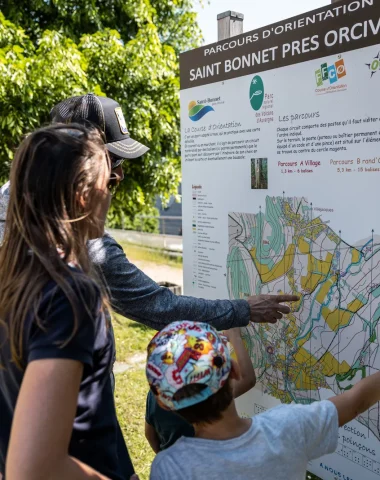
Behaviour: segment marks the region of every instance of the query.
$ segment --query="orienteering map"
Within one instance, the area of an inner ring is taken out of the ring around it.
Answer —
[[[244,336],[245,341],[264,392],[286,403],[296,402],[306,404],[320,399],[319,389],[330,389],[333,396],[351,388],[356,382],[380,369],[379,335],[380,331],[380,237],[372,236],[351,246],[321,216],[313,215],[312,205],[304,198],[267,196],[265,208],[254,214],[229,213],[229,252],[227,262],[227,279],[230,298],[239,299],[255,294],[273,294],[292,293],[300,296],[300,301],[292,306],[292,312],[275,325],[264,324],[247,327]],[[380,442],[379,403],[366,413],[358,417],[358,421],[369,429]]]

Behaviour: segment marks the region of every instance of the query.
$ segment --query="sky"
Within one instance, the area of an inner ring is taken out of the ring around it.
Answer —
[[[208,0],[204,0],[204,7],[201,8],[198,0],[194,0],[194,6],[198,14],[198,22],[202,31],[205,45],[217,41],[217,14],[230,10],[244,14],[244,23],[243,30],[245,32],[283,20],[327,5],[332,3],[330,0]]]

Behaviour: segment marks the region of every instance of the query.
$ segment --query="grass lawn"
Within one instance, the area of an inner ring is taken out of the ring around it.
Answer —
[[[140,480],[148,480],[150,470],[150,466],[154,458],[154,454],[145,438],[144,432],[145,410],[145,402],[148,388],[144,369],[137,368],[121,374],[116,375],[116,399],[117,413],[119,420],[136,472],[139,476]]]
[[[128,242],[118,241],[123,248],[127,256],[127,258],[134,262],[139,261],[153,262],[157,264],[163,264],[175,267],[182,268],[182,257],[173,257],[168,255],[164,252],[158,249],[150,249],[138,246],[138,245],[127,243]]]
[[[116,360],[122,362],[126,362],[128,358],[133,355],[146,352],[146,348],[149,342],[156,332],[156,331],[148,327],[118,315],[114,315],[113,325],[116,344]]]

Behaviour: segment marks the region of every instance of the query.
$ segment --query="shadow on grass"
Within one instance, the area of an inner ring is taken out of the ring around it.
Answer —
[[[146,326],[125,318],[118,315],[113,315],[113,325],[117,348],[116,347],[117,361],[126,362],[130,356],[140,353],[145,353],[148,344],[156,332],[156,331]]]
[[[112,323],[116,324],[115,323],[121,327],[125,327],[126,320],[128,323],[128,328],[131,329],[136,329],[141,331],[144,332],[153,330],[149,327],[136,321],[131,320],[123,318],[124,317],[116,317],[116,315]]]

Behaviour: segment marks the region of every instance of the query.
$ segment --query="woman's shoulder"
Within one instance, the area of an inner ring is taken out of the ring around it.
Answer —
[[[95,281],[78,268],[72,267],[66,271],[56,272],[52,277],[30,276],[28,281],[38,283],[38,290],[33,294],[33,298],[27,298],[28,287],[24,290],[24,294],[20,296],[19,302],[23,316],[19,315],[12,317],[12,311],[5,316],[4,327],[0,332],[0,342],[8,346],[10,359],[12,357],[9,331],[17,338],[19,349],[17,353],[20,365],[25,365],[34,360],[45,358],[72,358],[91,364],[92,360],[92,354],[96,345],[106,342],[107,327],[102,308],[102,301],[101,292]]]
[[[96,281],[76,267],[70,266],[70,274],[64,275],[58,279],[49,279],[44,286],[40,300],[39,311],[49,315],[55,311],[63,310],[67,313],[68,310],[72,310],[73,315],[84,318],[89,317],[96,317],[101,309],[101,291]]]
[[[106,338],[106,326],[102,306],[100,291],[95,282],[81,271],[72,271],[65,279],[49,280],[44,286],[37,310],[30,313],[27,328],[26,343],[27,361],[50,356],[49,358],[67,358],[78,359],[91,365],[93,350],[98,343],[104,343]]]

